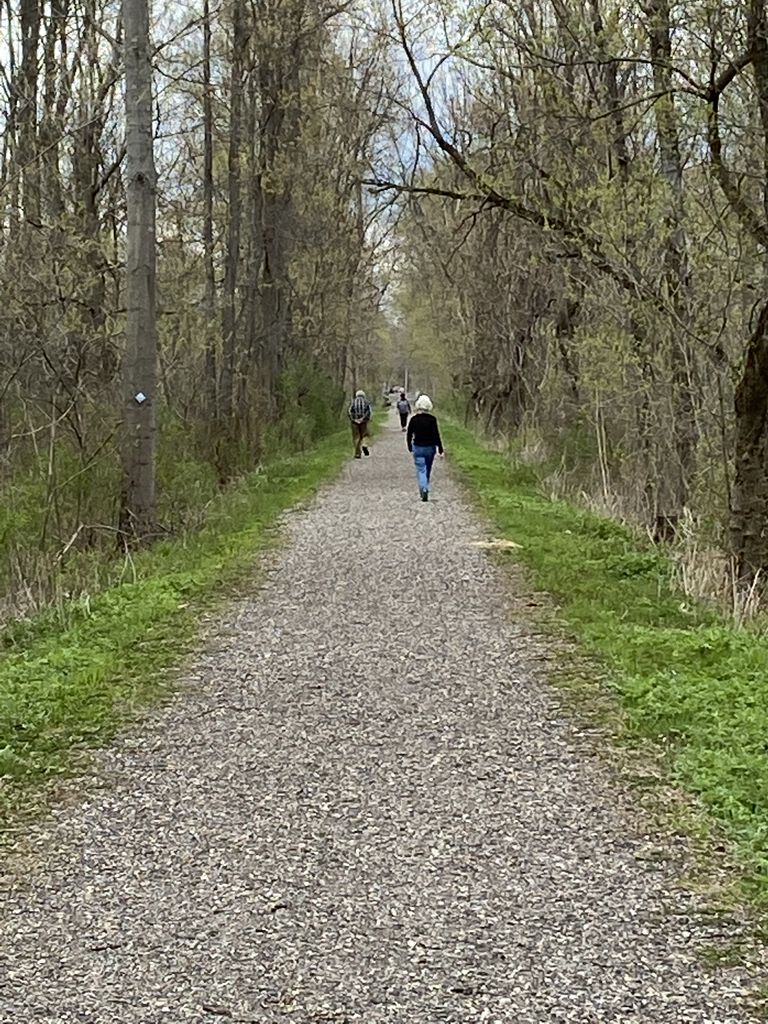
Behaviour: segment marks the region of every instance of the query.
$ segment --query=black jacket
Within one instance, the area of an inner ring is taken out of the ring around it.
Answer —
[[[436,447],[439,453],[443,453],[442,443],[436,418],[432,414],[425,412],[416,412],[409,421],[407,433],[407,442],[408,450],[412,451],[414,445],[421,447]]]

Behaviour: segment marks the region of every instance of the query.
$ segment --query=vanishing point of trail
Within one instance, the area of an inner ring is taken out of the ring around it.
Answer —
[[[525,633],[507,603],[508,583],[473,543],[483,531],[439,464],[432,502],[422,505],[401,433],[390,426],[365,460],[352,462],[310,509],[290,516],[289,541],[273,560],[264,585],[227,613],[188,672],[180,695],[96,759],[98,784],[33,830],[28,872],[7,881],[0,908],[0,1021],[4,1024],[198,1024],[210,1021],[378,1024],[594,1022],[598,1024],[742,1024],[751,1018],[738,1008],[744,977],[735,969],[704,967],[694,953],[709,937],[670,867],[642,859],[647,840],[622,794],[542,678]]]

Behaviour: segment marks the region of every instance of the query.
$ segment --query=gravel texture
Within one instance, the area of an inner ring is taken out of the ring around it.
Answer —
[[[748,980],[738,968],[707,968],[694,951],[713,936],[668,864],[644,860],[649,840],[628,801],[541,676],[532,640],[511,613],[507,582],[474,542],[485,535],[439,463],[433,501],[423,505],[400,431],[390,424],[365,460],[353,462],[311,508],[288,516],[290,543],[273,558],[264,587],[229,611],[188,673],[180,696],[96,758],[98,785],[42,822],[31,835],[31,866],[21,877],[9,872],[0,903],[0,1021],[16,1024],[177,1024],[214,1021],[378,1024],[594,1022],[598,1024],[744,1024],[752,1018],[738,1007]]]

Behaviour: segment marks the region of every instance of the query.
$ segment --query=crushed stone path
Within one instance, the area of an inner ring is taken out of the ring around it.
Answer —
[[[695,953],[711,936],[669,865],[642,859],[648,840],[606,765],[593,752],[538,670],[532,643],[507,605],[508,583],[474,542],[484,533],[441,463],[436,466],[434,500],[422,505],[400,430],[390,423],[368,459],[351,463],[310,508],[288,516],[290,541],[273,559],[264,586],[230,610],[188,673],[181,694],[97,757],[98,788],[89,787],[80,803],[56,809],[31,835],[32,867],[21,877],[8,877],[0,899],[0,1021],[15,1024],[177,1024],[214,1022],[537,1024],[744,1024],[751,1019],[739,1006],[746,979],[738,968],[706,968]]]

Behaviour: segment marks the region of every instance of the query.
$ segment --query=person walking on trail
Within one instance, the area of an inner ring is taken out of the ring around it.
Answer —
[[[365,443],[368,437],[370,420],[372,415],[372,406],[364,391],[358,390],[349,408],[348,413],[351,423],[354,448],[354,457],[357,459],[361,458],[361,453],[366,456],[370,455],[369,448]]]
[[[401,391],[399,399],[397,403],[397,409],[400,419],[402,431],[406,431],[406,427],[409,414],[412,412],[410,403],[407,398],[405,391]]]
[[[424,502],[428,501],[431,472],[436,453],[442,458],[444,453],[436,417],[432,413],[433,404],[427,395],[421,394],[415,403],[415,412],[408,423],[407,432],[407,449],[412,453],[417,473],[421,500]]]

